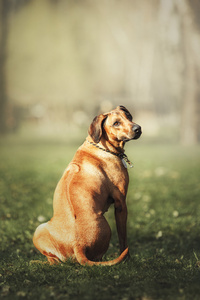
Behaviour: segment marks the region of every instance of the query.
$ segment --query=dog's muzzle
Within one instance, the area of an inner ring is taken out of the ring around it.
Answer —
[[[136,124],[134,124],[132,128],[132,129],[135,134],[133,139],[138,139],[141,135],[142,133],[141,126],[140,126]]]

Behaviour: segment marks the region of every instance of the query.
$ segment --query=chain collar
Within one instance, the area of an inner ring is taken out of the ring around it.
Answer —
[[[107,152],[120,158],[121,159],[123,164],[125,168],[127,168],[127,164],[125,163],[129,163],[128,164],[131,169],[133,166],[133,165],[129,159],[128,158],[126,154],[122,153],[116,153],[109,150],[101,147],[95,143],[91,142],[90,141],[86,139],[87,142],[92,145],[101,150],[105,152]]]

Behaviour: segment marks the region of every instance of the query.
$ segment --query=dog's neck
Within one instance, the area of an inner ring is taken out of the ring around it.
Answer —
[[[93,139],[89,136],[86,138],[86,142],[87,142],[92,145],[99,149],[112,154],[119,157],[121,160],[125,168],[127,168],[127,163],[129,167],[132,168],[133,166],[132,162],[128,159],[127,155],[124,152],[124,148],[123,150],[124,142],[123,145],[118,147],[113,145],[114,144],[110,143],[109,144],[105,142],[107,140],[102,140],[102,141],[98,143],[94,143]]]
[[[99,145],[108,150],[117,154],[122,153],[124,153],[124,142],[122,141],[113,141],[107,140],[103,137],[102,137],[99,143]]]
[[[104,149],[109,152],[119,154],[123,154],[124,152],[124,144],[126,144],[122,141],[108,141],[106,138],[102,137],[98,143],[95,143],[96,144],[100,147]],[[85,139],[87,140],[91,143],[94,143],[94,142],[90,135]]]
[[[127,163],[131,169],[133,166],[133,165],[124,152],[123,146],[124,146],[124,142],[123,145],[116,146],[115,146],[111,143],[108,144],[108,143],[105,139],[100,141],[99,143],[94,143],[93,139],[89,136],[86,138],[86,142],[87,142],[93,145],[97,148],[102,150],[106,152],[108,152],[120,158],[121,159],[123,164],[126,169],[127,167]]]

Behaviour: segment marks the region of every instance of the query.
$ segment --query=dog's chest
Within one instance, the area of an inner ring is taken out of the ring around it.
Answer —
[[[124,185],[125,186],[128,184],[129,178],[127,169],[124,166],[121,160],[119,159],[112,159],[112,161],[109,161],[106,170],[107,168],[107,175],[109,178],[109,179],[115,187],[122,186]]]

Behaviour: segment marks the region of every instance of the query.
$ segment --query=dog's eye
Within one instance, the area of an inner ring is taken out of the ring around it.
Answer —
[[[113,126],[116,127],[117,127],[121,124],[119,123],[121,122],[118,121],[114,122]]]

